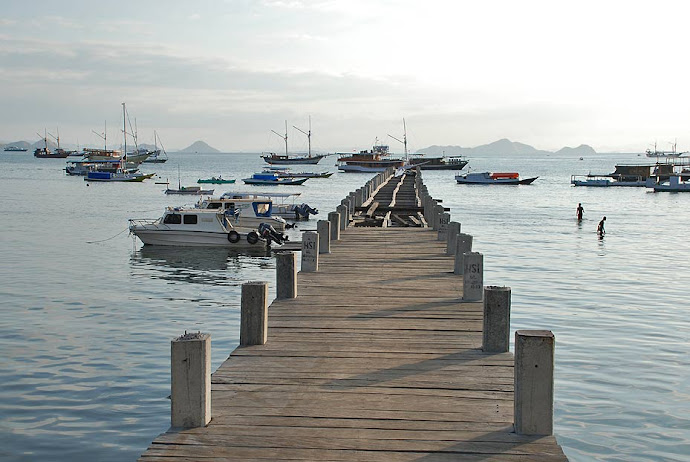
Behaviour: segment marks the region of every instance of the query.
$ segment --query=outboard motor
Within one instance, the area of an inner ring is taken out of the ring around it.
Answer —
[[[272,241],[273,241],[280,245],[289,240],[288,236],[287,236],[280,232],[277,232],[274,227],[269,224],[265,223],[260,223],[258,227],[259,235],[270,243]]]
[[[306,219],[308,219],[310,214],[314,215],[318,214],[318,210],[309,206],[308,204],[304,203],[300,205],[295,207],[295,211],[299,218],[300,217]]]

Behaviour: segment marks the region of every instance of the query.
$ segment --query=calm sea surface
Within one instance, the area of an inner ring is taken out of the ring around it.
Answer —
[[[88,184],[80,177],[66,177],[62,159],[34,159],[30,153],[0,153],[0,199],[2,255],[0,277],[0,459],[8,461],[134,461],[154,438],[169,427],[169,341],[186,330],[212,333],[214,371],[238,343],[240,287],[247,280],[268,280],[274,298],[275,263],[266,255],[239,255],[223,250],[147,249],[127,234],[127,218],[160,217],[165,206],[192,203],[194,198],[166,196],[152,179],[140,184]],[[571,461],[690,461],[690,310],[688,306],[690,266],[690,194],[649,193],[643,188],[574,188],[569,185],[570,174],[611,173],[616,163],[644,163],[647,159],[631,155],[598,155],[581,160],[553,155],[536,157],[489,157],[469,159],[473,170],[518,171],[524,176],[541,176],[532,186],[504,187],[455,185],[453,172],[423,172],[431,194],[451,208],[452,220],[462,222],[462,231],[474,235],[474,248],[484,254],[485,284],[512,287],[512,329],[551,329],[556,337],[555,435]],[[238,179],[239,185],[215,185],[217,194],[229,189],[248,190],[239,180],[264,166],[257,154],[219,154],[185,155],[172,153],[167,164],[144,164],[143,169],[177,185],[179,167],[182,185],[194,185],[197,179],[220,174]],[[302,192],[297,201],[316,206],[324,217],[348,192],[362,186],[372,175],[335,173],[330,179],[312,179],[303,185],[279,190]],[[602,241],[596,237],[596,225],[605,214],[607,234]],[[578,224],[574,218],[578,201],[585,207],[585,220]],[[321,161],[320,170],[335,170],[333,156]],[[315,229],[315,219],[298,225],[303,229]]]

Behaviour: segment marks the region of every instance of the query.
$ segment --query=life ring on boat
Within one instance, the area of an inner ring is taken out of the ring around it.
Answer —
[[[240,238],[240,236],[238,232],[234,230],[233,230],[228,233],[227,238],[230,243],[235,243],[239,242]]]
[[[247,238],[248,243],[253,245],[257,243],[259,239],[259,235],[254,231],[250,231],[252,232],[248,233]]]

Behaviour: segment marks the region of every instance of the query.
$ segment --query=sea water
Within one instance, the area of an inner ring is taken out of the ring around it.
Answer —
[[[213,185],[217,194],[230,190],[300,192],[294,201],[318,208],[322,220],[347,193],[363,185],[373,174],[335,173],[330,179],[311,179],[301,186],[275,188],[242,186],[241,179],[265,167],[258,154],[171,154],[166,164],[143,164],[142,170],[158,176],[143,183],[90,183],[64,174],[65,159],[35,159],[28,153],[0,153],[0,198],[2,254],[0,265],[0,460],[109,461],[135,460],[155,437],[169,427],[170,340],[188,330],[211,333],[214,371],[238,343],[240,284],[250,280],[268,280],[271,300],[275,292],[275,263],[268,253],[257,252],[247,255],[226,250],[145,248],[127,232],[128,218],[159,218],[165,206],[192,204],[196,197],[164,195],[162,182],[192,186],[197,179],[220,175],[237,178],[238,185]],[[471,158],[468,167],[476,171],[515,171],[540,178],[528,186],[483,186],[455,184],[454,171],[422,172],[431,194],[451,210],[452,220],[462,222],[462,232],[474,235],[474,250],[484,254],[485,284],[512,287],[511,329],[551,329],[556,336],[555,405],[555,435],[571,461],[619,461],[688,460],[690,456],[690,332],[687,277],[690,273],[690,194],[652,193],[643,188],[576,188],[569,185],[570,174],[609,173],[617,163],[644,163],[648,160],[634,155],[599,155],[581,160],[565,156],[491,156]],[[316,165],[292,169],[337,171],[331,156]],[[300,231],[317,228],[314,218],[290,232],[296,240]],[[597,223],[606,215],[606,237],[596,236]],[[578,202],[586,209],[582,223],[574,218]]]

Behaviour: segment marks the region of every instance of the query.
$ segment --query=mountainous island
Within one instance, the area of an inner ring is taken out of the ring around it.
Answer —
[[[461,155],[465,156],[480,155],[520,155],[543,154],[554,154],[553,151],[539,150],[529,145],[517,142],[513,142],[505,138],[495,142],[470,148],[450,145],[448,146],[441,146],[435,145],[422,149],[418,150],[419,153],[431,155],[437,155],[456,156]],[[596,151],[590,146],[583,144],[575,148],[569,147],[565,147],[555,152],[557,154],[579,156],[596,154]]]
[[[180,150],[177,152],[190,153],[220,153],[220,151],[210,146],[206,143],[202,141],[196,141],[186,148]]]

